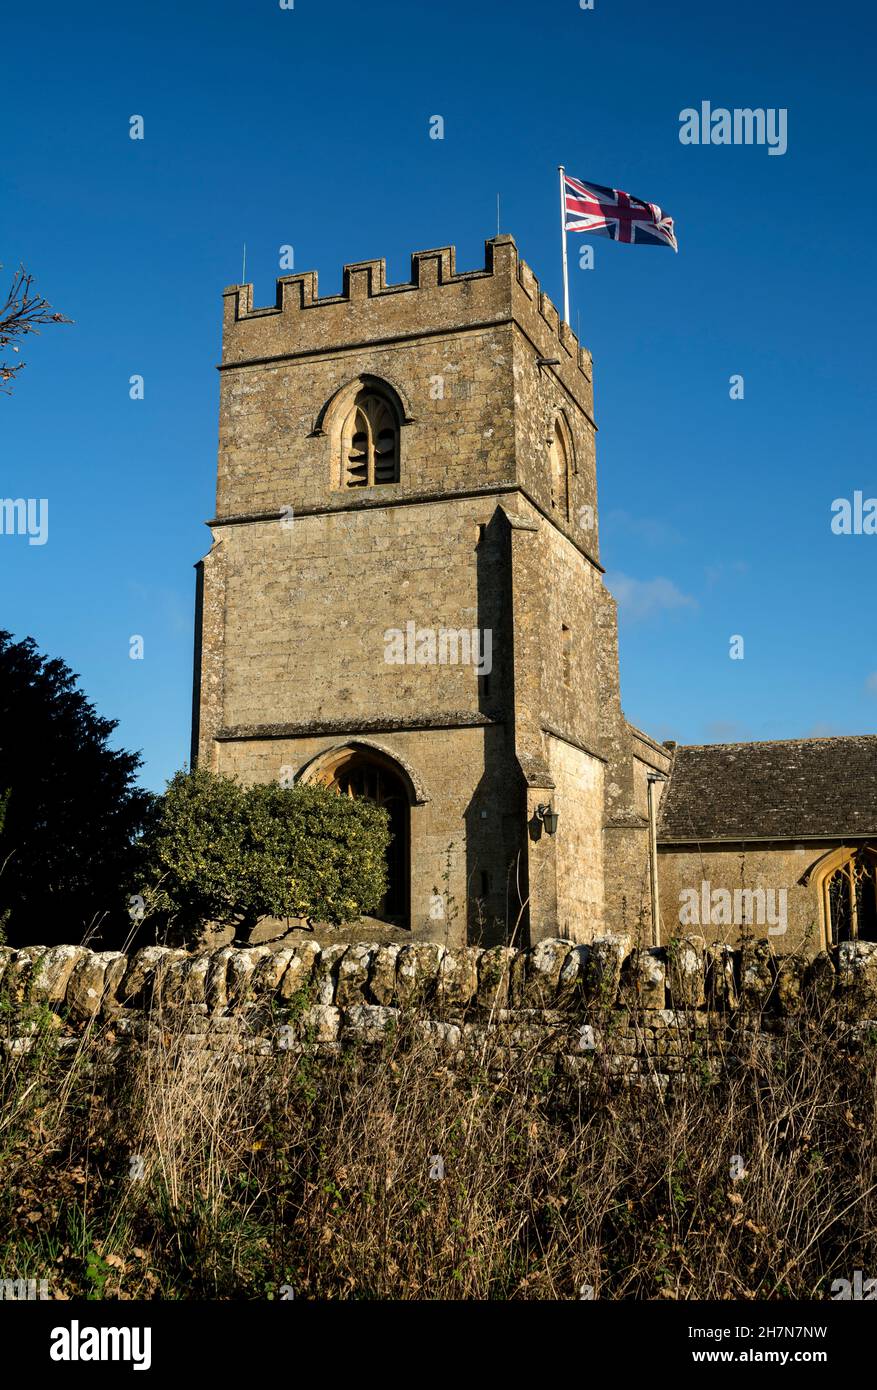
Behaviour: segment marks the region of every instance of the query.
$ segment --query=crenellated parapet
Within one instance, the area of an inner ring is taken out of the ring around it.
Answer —
[[[580,372],[590,381],[592,360],[543,290],[530,267],[519,257],[513,237],[504,235],[486,241],[483,269],[457,271],[455,247],[447,246],[412,253],[410,280],[398,284],[387,283],[385,258],[344,265],[341,294],[319,296],[317,271],[298,272],[277,278],[274,306],[254,307],[252,284],[230,285],[224,292],[224,335],[222,368],[370,343],[430,332],[449,333],[515,321],[542,357],[559,358],[561,370]]]

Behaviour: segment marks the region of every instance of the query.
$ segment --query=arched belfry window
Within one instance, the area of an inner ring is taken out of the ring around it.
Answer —
[[[558,513],[563,519],[568,520],[570,513],[570,475],[572,471],[572,448],[568,430],[562,416],[557,416],[554,422],[549,447],[550,479],[550,501],[552,510]]]
[[[400,475],[399,422],[398,414],[391,400],[370,386],[359,391],[342,429],[342,485],[349,488],[373,486],[398,482]]]

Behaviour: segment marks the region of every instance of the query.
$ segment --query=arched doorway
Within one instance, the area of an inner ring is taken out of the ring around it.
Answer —
[[[390,758],[374,750],[352,748],[340,751],[314,773],[314,779],[334,788],[339,794],[371,801],[387,810],[391,839],[386,853],[387,875],[387,890],[376,912],[378,917],[395,925],[407,926],[409,918],[410,798],[408,788],[399,770]]]

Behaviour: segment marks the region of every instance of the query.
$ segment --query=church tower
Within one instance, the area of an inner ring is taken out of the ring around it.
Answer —
[[[647,773],[667,768],[667,752],[626,723],[619,702],[615,604],[603,584],[599,555],[591,362],[506,235],[487,241],[484,269],[457,272],[453,247],[414,253],[409,283],[387,284],[382,259],[345,266],[342,294],[319,298],[315,272],[281,277],[274,307],[253,308],[250,284],[225,290],[217,499],[211,550],[199,567],[193,760],[245,780],[318,780],[387,806],[393,832],[388,892],[379,914],[394,939],[523,944],[558,935],[585,942],[609,929],[648,930],[648,844],[645,804]]]

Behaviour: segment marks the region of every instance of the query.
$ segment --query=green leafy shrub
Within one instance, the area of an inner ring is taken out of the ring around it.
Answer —
[[[273,782],[245,787],[232,778],[199,769],[175,774],[159,804],[156,821],[144,845],[154,908],[169,914],[183,931],[211,921],[247,928],[264,916],[300,916],[333,923],[347,922],[376,909],[386,889],[386,850],[390,839],[386,811],[367,802],[343,797],[324,785],[300,784],[287,788]]]

